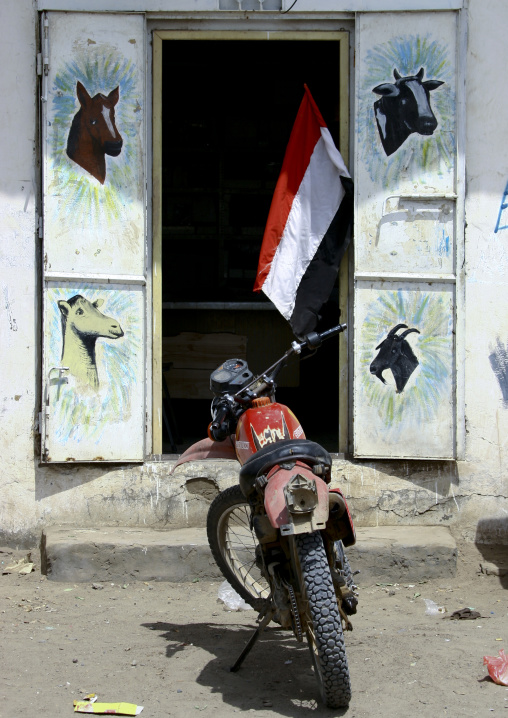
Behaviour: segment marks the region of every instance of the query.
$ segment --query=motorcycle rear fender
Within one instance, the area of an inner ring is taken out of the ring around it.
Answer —
[[[333,541],[342,540],[343,545],[346,547],[354,545],[356,541],[356,536],[352,517],[346,500],[342,492],[339,488],[329,489],[330,512],[326,526],[326,532]]]
[[[268,482],[265,489],[264,496],[265,509],[271,525],[280,531],[282,535],[305,533],[324,529],[329,515],[328,487],[323,480],[315,475],[309,467],[301,462],[297,462],[291,469],[285,469],[276,465],[270,472],[267,477]],[[317,491],[317,505],[313,510],[305,513],[298,514],[290,512],[286,504],[284,488],[297,473],[315,483]]]
[[[229,438],[219,442],[206,438],[195,443],[191,446],[181,455],[170,473],[179,465],[193,461],[198,461],[208,459],[232,459],[237,460],[236,452],[233,441]]]

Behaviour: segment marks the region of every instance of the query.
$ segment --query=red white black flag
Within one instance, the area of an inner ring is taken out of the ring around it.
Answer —
[[[353,188],[349,173],[309,89],[305,85],[305,93],[294,124],[272,201],[261,249],[254,291],[263,291],[287,320],[298,337],[316,329],[321,307],[329,299],[337,274],[339,265],[347,247],[348,229],[352,217],[353,199]]]

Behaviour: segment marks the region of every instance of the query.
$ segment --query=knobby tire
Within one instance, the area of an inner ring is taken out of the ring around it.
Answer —
[[[337,600],[322,538],[319,532],[308,534],[300,534],[295,537],[296,552],[298,557],[306,602],[307,634],[309,645],[323,700],[327,706],[335,708],[348,706],[351,698],[351,687],[340,614],[338,608]]]

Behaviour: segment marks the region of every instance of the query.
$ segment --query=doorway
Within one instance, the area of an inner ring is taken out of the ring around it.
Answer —
[[[154,260],[159,262],[160,334],[160,358],[160,389],[157,397],[154,380],[154,407],[165,391],[172,399],[161,402],[164,416],[172,413],[173,442],[164,427],[161,453],[185,450],[186,446],[205,435],[211,397],[207,382],[211,370],[231,355],[246,358],[255,374],[267,367],[287,349],[294,338],[289,326],[265,297],[252,291],[264,228],[289,136],[307,83],[336,143],[347,161],[347,49],[348,33],[304,33],[305,39],[295,34],[253,33],[225,33],[209,34],[159,32],[160,48],[154,56],[160,64],[160,147],[154,127],[154,158],[160,156],[160,195],[158,240],[154,237]],[[307,435],[333,452],[339,451],[339,345],[335,342],[324,346],[312,360],[288,367],[279,377],[277,399],[288,404],[301,420]],[[323,313],[322,330],[339,321],[339,293],[337,287]]]

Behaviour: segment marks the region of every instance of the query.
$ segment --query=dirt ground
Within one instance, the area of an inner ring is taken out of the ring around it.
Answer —
[[[73,701],[93,691],[104,702],[126,701],[144,706],[142,718],[185,717],[202,714],[225,717],[246,711],[262,718],[270,716],[345,716],[352,718],[460,717],[499,715],[508,717],[508,688],[492,683],[483,664],[483,655],[496,655],[508,642],[508,586],[505,579],[479,573],[480,555],[472,548],[462,547],[459,554],[459,566],[456,578],[419,584],[377,585],[360,587],[359,613],[354,617],[354,630],[345,635],[354,697],[347,711],[330,710],[321,706],[306,644],[299,644],[291,634],[270,626],[236,675],[228,670],[255,627],[255,611],[229,612],[217,602],[218,584],[200,581],[183,584],[159,583],[100,584],[104,588],[95,588],[90,584],[70,584],[51,582],[41,575],[36,550],[33,554],[36,570],[28,575],[0,575],[0,718],[36,717],[63,718],[73,714]],[[477,609],[482,617],[475,620],[451,620],[441,614],[427,616],[425,599],[430,599],[450,613],[467,606]],[[0,556],[4,567],[27,552],[4,549]]]

